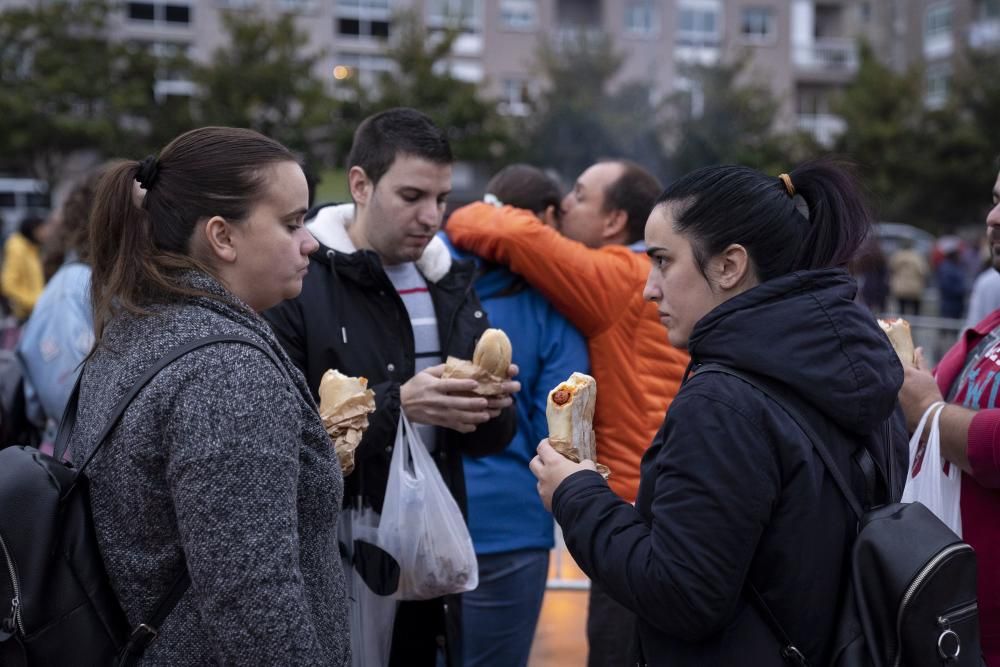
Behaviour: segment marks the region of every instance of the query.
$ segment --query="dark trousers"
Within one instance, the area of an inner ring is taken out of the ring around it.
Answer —
[[[587,623],[587,635],[589,647],[587,667],[630,667],[635,664],[638,658],[637,627],[635,615],[606,594],[599,585],[592,581],[590,592]]]
[[[424,601],[404,601],[399,604],[394,624],[389,667],[435,667],[439,664],[438,655],[442,655],[441,664],[451,667],[459,667],[461,663],[461,637],[460,633],[461,595],[453,595]]]

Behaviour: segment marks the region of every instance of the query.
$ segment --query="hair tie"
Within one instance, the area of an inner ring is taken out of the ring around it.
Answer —
[[[503,206],[503,203],[498,197],[491,193],[485,193],[483,200],[486,203],[499,208]]]
[[[155,155],[149,155],[142,160],[139,164],[135,179],[145,191],[149,191],[155,182],[159,172],[159,163]]]
[[[785,173],[781,173],[778,177],[783,183],[787,192],[790,197],[794,197],[796,193],[792,180],[789,174]]]

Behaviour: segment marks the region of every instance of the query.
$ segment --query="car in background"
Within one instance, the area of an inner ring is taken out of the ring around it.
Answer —
[[[930,259],[936,240],[935,236],[927,231],[908,224],[889,222],[881,222],[876,224],[876,232],[880,247],[887,258],[891,256],[894,252],[905,247],[908,242],[912,243],[913,248],[922,255]]]
[[[48,185],[45,181],[28,178],[20,178],[0,177],[0,218],[2,218],[2,227],[0,233],[4,239],[17,229],[23,219],[30,215],[47,215],[51,207],[51,198]]]

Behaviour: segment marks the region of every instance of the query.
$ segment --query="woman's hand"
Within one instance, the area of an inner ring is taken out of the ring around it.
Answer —
[[[596,470],[594,462],[587,459],[580,463],[574,463],[557,452],[549,443],[548,439],[542,439],[537,448],[537,454],[529,464],[529,468],[538,480],[537,488],[545,508],[551,512],[552,498],[556,489],[569,476],[582,470]]]

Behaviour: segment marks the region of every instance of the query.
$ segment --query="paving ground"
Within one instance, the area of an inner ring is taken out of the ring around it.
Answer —
[[[588,594],[586,590],[550,590],[546,593],[528,667],[585,667],[587,652],[585,626]],[[586,581],[585,577],[565,552],[554,551],[550,566],[550,581]]]

